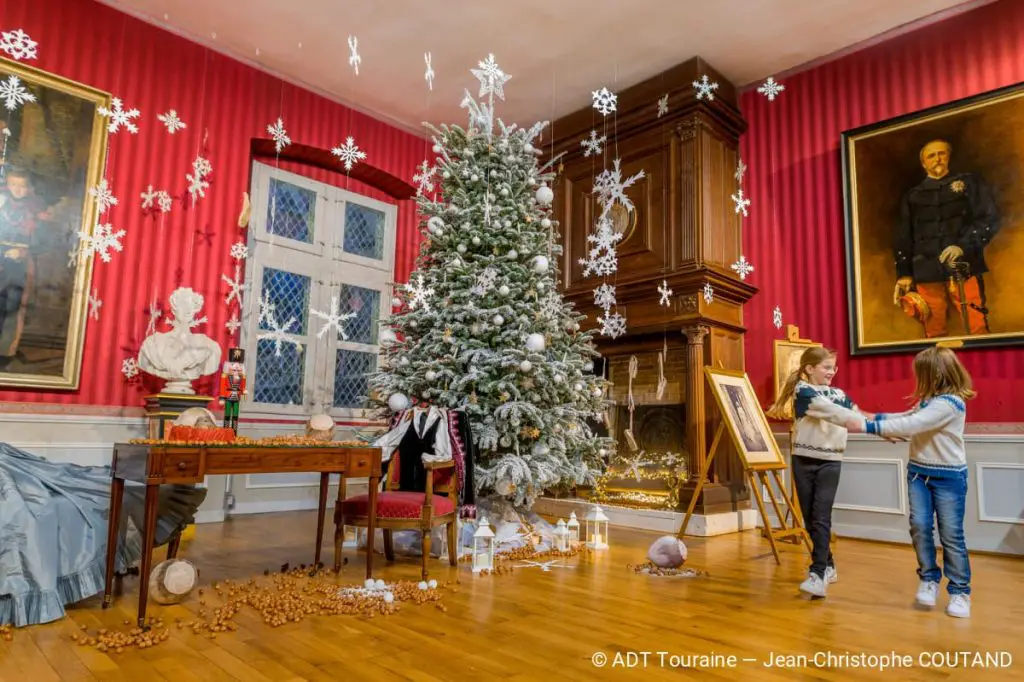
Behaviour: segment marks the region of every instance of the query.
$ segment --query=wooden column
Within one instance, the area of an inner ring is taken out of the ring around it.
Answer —
[[[686,338],[687,369],[686,386],[686,424],[689,478],[692,483],[702,470],[707,459],[705,406],[704,347],[710,329],[707,325],[698,324],[684,327],[682,331]]]

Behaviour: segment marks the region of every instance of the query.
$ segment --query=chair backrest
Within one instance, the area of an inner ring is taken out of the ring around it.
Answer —
[[[452,496],[455,491],[455,467],[453,467],[433,471],[433,494],[438,495]],[[385,482],[385,490],[410,490],[409,486],[404,489],[401,485],[401,472],[403,468],[399,451],[395,450],[388,465],[388,470]],[[417,478],[425,479],[425,469],[422,464],[422,460],[417,457],[411,465],[411,470],[408,462],[405,468],[407,472],[415,472]],[[420,488],[417,492],[423,492],[423,486],[413,486]]]

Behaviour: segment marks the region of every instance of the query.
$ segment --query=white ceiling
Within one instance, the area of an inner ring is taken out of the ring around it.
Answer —
[[[421,133],[421,122],[463,121],[466,115],[459,107],[464,89],[478,83],[468,71],[491,52],[511,80],[497,112],[502,119],[525,124],[541,119],[555,119],[589,104],[592,89],[622,90],[698,54],[739,87],[781,73],[915,21],[957,6],[964,10],[984,2],[957,0],[504,0],[164,0],[100,0],[118,8],[365,111]],[[357,77],[348,63],[347,36],[356,35],[361,62]],[[427,88],[423,53],[432,52],[433,92]]]

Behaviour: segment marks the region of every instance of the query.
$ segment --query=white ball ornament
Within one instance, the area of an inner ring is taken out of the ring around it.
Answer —
[[[400,366],[408,366],[410,363],[409,358],[405,356],[402,356],[399,361]]]
[[[544,335],[537,333],[532,333],[527,336],[526,342],[526,346],[529,351],[538,353],[544,351],[546,344]]]
[[[604,457],[608,454],[605,448],[601,448],[597,451],[600,457]]]
[[[418,323],[416,320],[412,320],[411,322],[410,320],[410,328],[415,329],[419,328],[418,327]]]
[[[471,240],[472,244],[475,246],[479,246],[481,243],[480,237],[474,236]]]
[[[503,221],[503,224],[505,228],[511,228],[512,224],[511,220],[507,219]]]
[[[432,370],[427,370],[424,375],[425,380],[432,382],[437,379],[437,373]]]
[[[428,585],[426,581],[420,581],[417,586],[419,590],[425,591],[428,589]]]
[[[504,319],[502,315],[498,314],[496,314],[492,319],[493,324],[497,326],[501,326],[504,322]]]
[[[523,360],[519,365],[519,369],[524,373],[532,371],[533,366],[531,362],[527,360]]]
[[[531,176],[531,177],[528,178],[528,183],[530,187],[536,186],[537,182],[535,178]]]
[[[498,288],[498,292],[500,296],[507,296],[510,294],[510,290],[508,286],[506,285],[502,285]]]
[[[434,145],[433,145],[432,149],[435,154],[437,154],[441,153],[442,149],[441,145],[436,144]]]
[[[456,246],[458,253],[464,253],[468,250],[467,249],[466,245],[462,243],[461,243]]]
[[[443,234],[444,221],[439,217],[433,216],[427,220],[427,224],[428,232],[439,235]]]
[[[542,280],[537,282],[536,286],[537,290],[542,292],[546,289],[547,283]]]
[[[593,371],[594,367],[594,363],[589,360],[585,362],[584,366],[583,366],[585,371],[589,372]]]
[[[500,174],[498,170],[496,169],[492,169],[490,176],[493,178],[497,178]]]
[[[445,179],[449,179],[451,178],[451,174],[448,170],[444,171],[443,170],[442,177]]]
[[[594,396],[599,398],[600,397],[601,397],[603,392],[601,388],[595,386],[592,391]]]
[[[545,206],[551,204],[554,198],[554,194],[552,190],[543,183],[540,188],[538,188],[535,194],[535,197],[538,203]]]
[[[545,217],[540,222],[541,227],[545,229],[547,229],[551,227],[552,223],[550,219]]]
[[[388,400],[388,407],[394,412],[401,412],[409,407],[409,400],[407,396],[401,393],[395,393],[390,396]]]
[[[546,273],[548,270],[550,265],[549,261],[547,257],[542,255],[534,257],[533,264],[533,268],[535,272],[540,273]]]
[[[385,588],[386,584],[384,580],[382,579],[376,579],[374,587],[379,590]]]
[[[559,374],[555,374],[552,378],[554,382],[554,383],[559,384],[563,383],[565,379],[563,375]]]
[[[472,182],[478,182],[479,180],[479,176],[475,173],[473,174],[472,174],[470,178]]]
[[[533,454],[540,456],[545,456],[550,452],[550,448],[546,444],[538,442],[534,445],[533,450]]]
[[[383,598],[384,602],[389,604],[394,602],[394,595],[392,592],[389,592],[385,593]]]
[[[436,589],[438,585],[437,581],[434,579],[432,579],[428,581],[428,587],[431,589]]]
[[[578,382],[574,384],[574,390],[577,392],[582,392],[585,388],[583,384]]]
[[[371,578],[367,578],[364,584],[365,589],[373,589],[375,585],[375,581]]]
[[[513,260],[517,259],[519,255],[517,251],[515,249],[511,249],[507,254],[508,259]]]

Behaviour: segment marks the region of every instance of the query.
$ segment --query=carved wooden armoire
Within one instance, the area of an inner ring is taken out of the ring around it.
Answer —
[[[636,209],[628,211],[617,205],[613,214],[616,229],[625,235],[618,245],[618,272],[606,279],[616,286],[617,309],[627,320],[627,334],[614,340],[596,335],[618,410],[612,417],[614,434],[622,434],[631,357],[637,357],[632,385],[635,406],[633,431],[646,448],[676,448],[686,456],[689,480],[680,491],[680,507],[689,503],[719,416],[702,371],[705,366],[742,370],[744,366],[743,305],[757,292],[730,268],[742,255],[742,219],[731,196],[738,192],[738,139],[747,127],[738,109],[736,89],[699,56],[618,94],[617,111],[605,117],[593,108],[582,109],[553,123],[553,153],[564,153],[555,188],[555,213],[559,221],[563,252],[561,285],[564,293],[588,319],[585,324],[593,327],[603,311],[595,305],[593,292],[605,278],[583,276],[579,261],[589,250],[587,238],[595,230],[594,178],[618,156],[623,179],[644,170],[644,177],[626,191]],[[734,447],[723,438],[724,450],[717,455],[695,510],[700,515],[750,508],[749,495]],[[580,142],[594,130],[608,139],[601,154],[585,157]],[[712,99],[697,99],[692,83],[706,76],[719,84]],[[666,345],[668,350],[662,371],[668,384],[658,397],[658,355]],[[658,288],[664,279],[673,292],[668,307],[660,305]],[[658,100],[667,95],[668,112],[659,116]]]

